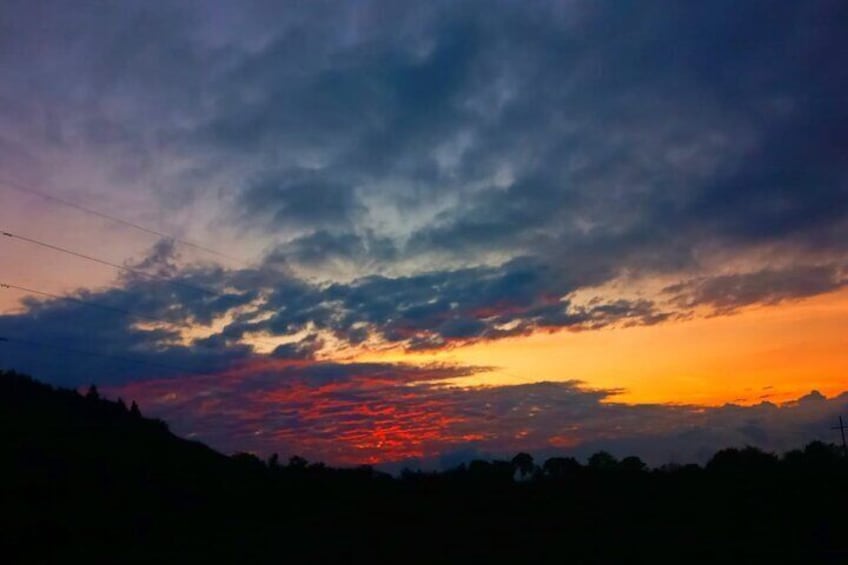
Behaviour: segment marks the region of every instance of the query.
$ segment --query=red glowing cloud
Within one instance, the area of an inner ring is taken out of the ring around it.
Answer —
[[[446,446],[480,439],[483,435],[462,430],[465,419],[449,402],[453,390],[434,384],[445,379],[466,376],[482,369],[439,366],[416,367],[405,365],[356,364],[352,365],[284,361],[247,366],[217,375],[137,382],[112,390],[114,394],[136,399],[153,414],[170,420],[183,433],[200,438],[227,449],[246,449],[262,452],[295,453],[343,464],[371,463],[435,455]]]
[[[465,377],[486,369],[477,367],[375,363],[341,364],[295,361],[252,364],[218,375],[138,382],[107,391],[139,402],[145,414],[163,418],[180,434],[200,440],[226,452],[247,450],[266,456],[276,452],[285,458],[295,454],[337,465],[373,464],[409,460],[433,460],[457,451],[504,455],[521,450],[547,453],[603,447],[666,461],[671,457],[694,459],[719,447],[756,441],[774,449],[795,448],[799,430],[819,426],[845,406],[847,396],[828,399],[816,393],[783,405],[764,403],[748,407],[732,405],[712,407],[651,404],[629,405],[613,401],[618,390],[589,390],[576,381],[483,387],[446,386],[444,380]]]

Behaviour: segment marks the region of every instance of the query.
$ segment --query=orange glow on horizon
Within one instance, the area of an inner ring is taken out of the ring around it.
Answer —
[[[623,433],[666,432],[669,426],[701,426],[711,407],[725,403],[756,404],[765,400],[778,404],[798,399],[814,389],[832,397],[846,390],[848,290],[776,306],[751,308],[732,316],[706,317],[649,326],[579,332],[542,333],[438,351],[406,353],[399,350],[363,353],[352,362],[398,363],[375,372],[352,364],[336,377],[309,372],[324,361],[258,359],[218,374],[133,382],[111,390],[114,395],[138,400],[143,410],[176,421],[185,435],[263,453],[274,451],[347,465],[431,458],[469,444],[515,452],[528,446],[570,449],[586,441],[617,437]],[[593,400],[579,392],[574,397],[553,384],[505,389],[496,386],[572,380],[582,380],[586,389],[623,389],[621,394]],[[630,413],[646,416],[648,428],[630,429]],[[462,366],[495,367],[466,377]],[[666,404],[640,408],[621,405]],[[768,406],[751,409],[762,416]]]
[[[437,351],[407,352],[396,350],[363,353],[352,360],[361,361],[428,363],[433,361],[496,367],[492,370],[461,379],[461,385],[501,385],[548,381],[581,380],[587,387],[624,389],[614,400],[619,402],[718,405],[729,402],[752,404],[765,400],[779,402],[799,397],[815,389],[830,397],[844,391],[848,384],[848,289],[807,299],[771,306],[750,307],[736,314],[662,323],[654,326],[608,329],[579,332],[544,332]]]

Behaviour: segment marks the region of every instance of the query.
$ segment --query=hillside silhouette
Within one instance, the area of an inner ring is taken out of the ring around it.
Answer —
[[[526,452],[504,461],[477,460],[440,473],[405,471],[396,478],[369,468],[335,469],[297,457],[281,462],[276,455],[265,461],[247,453],[225,456],[201,444],[176,437],[162,421],[145,418],[135,404],[102,399],[93,386],[86,394],[55,388],[14,372],[0,372],[0,535],[3,563],[608,563],[635,560],[653,563],[848,563],[848,465],[840,448],[817,442],[779,457],[752,447],[720,450],[705,467],[668,465],[651,470],[636,456],[619,460],[605,452],[596,453],[585,464],[565,456],[537,462]]]

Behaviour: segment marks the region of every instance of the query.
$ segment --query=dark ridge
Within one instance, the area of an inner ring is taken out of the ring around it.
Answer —
[[[523,452],[506,461],[475,461],[441,473],[405,471],[398,479],[369,468],[335,469],[294,457],[284,464],[274,455],[267,462],[247,453],[227,457],[203,445],[173,436],[162,421],[144,418],[136,405],[102,399],[93,386],[86,394],[54,388],[14,372],[0,372],[0,563],[615,563],[629,561],[652,563],[848,563],[848,519],[846,487],[848,463],[837,447],[817,442],[779,457],[754,448],[721,450],[703,467],[692,465],[648,469],[636,456],[620,460],[600,451],[585,465],[569,457],[554,457],[539,465]]]

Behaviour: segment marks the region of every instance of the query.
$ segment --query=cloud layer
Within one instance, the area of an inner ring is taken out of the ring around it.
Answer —
[[[602,282],[627,269],[655,271],[707,268],[715,247],[754,254],[775,247],[792,252],[845,253],[847,113],[841,101],[848,79],[841,61],[846,52],[839,1],[776,7],[766,1],[669,8],[664,3],[542,2],[530,8],[508,3],[432,3],[415,9],[377,1],[339,6],[293,4],[273,15],[257,3],[236,10],[223,2],[200,10],[184,3],[139,4],[118,11],[83,6],[71,16],[56,6],[12,2],[3,9],[3,66],[11,71],[3,86],[3,143],[50,174],[83,182],[60,161],[72,153],[107,203],[134,189],[173,209],[201,207],[230,226],[227,232],[257,233],[280,242],[274,253],[297,266],[329,275],[332,265],[362,275],[498,263],[527,255],[558,266],[580,285]],[[207,234],[209,225],[188,227]]]
[[[391,2],[127,2],[117,6],[9,0],[0,9],[0,179],[11,180],[234,255],[240,261],[221,261],[166,240],[154,244],[144,235],[103,223],[74,224],[49,204],[4,191],[0,227],[125,263],[136,271],[108,281],[80,272],[74,290],[66,299],[27,298],[0,318],[2,363],[73,387],[93,381],[120,387],[160,381],[190,388],[215,376],[270,362],[293,368],[318,406],[339,385],[348,393],[385,398],[368,420],[376,423],[389,407],[418,425],[406,435],[409,457],[471,444],[485,450],[494,419],[468,415],[465,402],[489,407],[501,392],[514,401],[538,393],[558,400],[544,411],[568,415],[574,400],[592,414],[655,422],[669,415],[688,423],[687,409],[617,406],[610,391],[588,391],[572,383],[499,390],[453,390],[429,384],[432,367],[364,366],[341,385],[309,380],[307,367],[346,372],[358,366],[339,364],[346,351],[369,348],[436,350],[540,332],[659,324],[692,316],[733,314],[753,305],[773,305],[839,290],[848,283],[848,134],[847,5],[837,0],[791,3],[720,1],[669,6],[668,2]],[[4,282],[28,288],[55,288],[69,272],[3,239]],[[269,377],[252,376],[283,411],[298,401]],[[265,404],[238,389],[232,396],[267,418]],[[336,432],[349,446],[359,441],[340,424],[315,440],[319,445]],[[552,441],[558,421],[533,417],[549,426],[534,445]],[[192,404],[197,430],[217,425]],[[428,417],[442,433],[430,447]],[[271,424],[282,446],[297,443]],[[223,432],[209,432],[214,441],[230,446]],[[513,446],[498,434],[492,450]],[[387,387],[382,371],[397,375]],[[461,376],[476,368],[452,367]]]
[[[602,448],[622,457],[636,452],[651,464],[705,462],[718,448],[753,445],[782,453],[813,439],[833,440],[828,431],[840,412],[848,406],[848,394],[830,400],[815,392],[783,405],[764,401],[754,406],[726,405],[712,408],[650,404],[631,405],[615,402],[615,390],[592,390],[575,381],[492,387],[445,386],[444,379],[463,377],[480,368],[375,364],[316,364],[292,363],[247,367],[214,377],[189,377],[174,381],[141,382],[109,390],[111,394],[138,399],[150,414],[167,419],[178,432],[197,438],[225,451],[248,450],[267,456],[274,452],[345,464],[392,463],[434,467],[453,464],[474,456],[507,457],[519,451],[532,451],[538,458],[567,453],[584,457]]]

